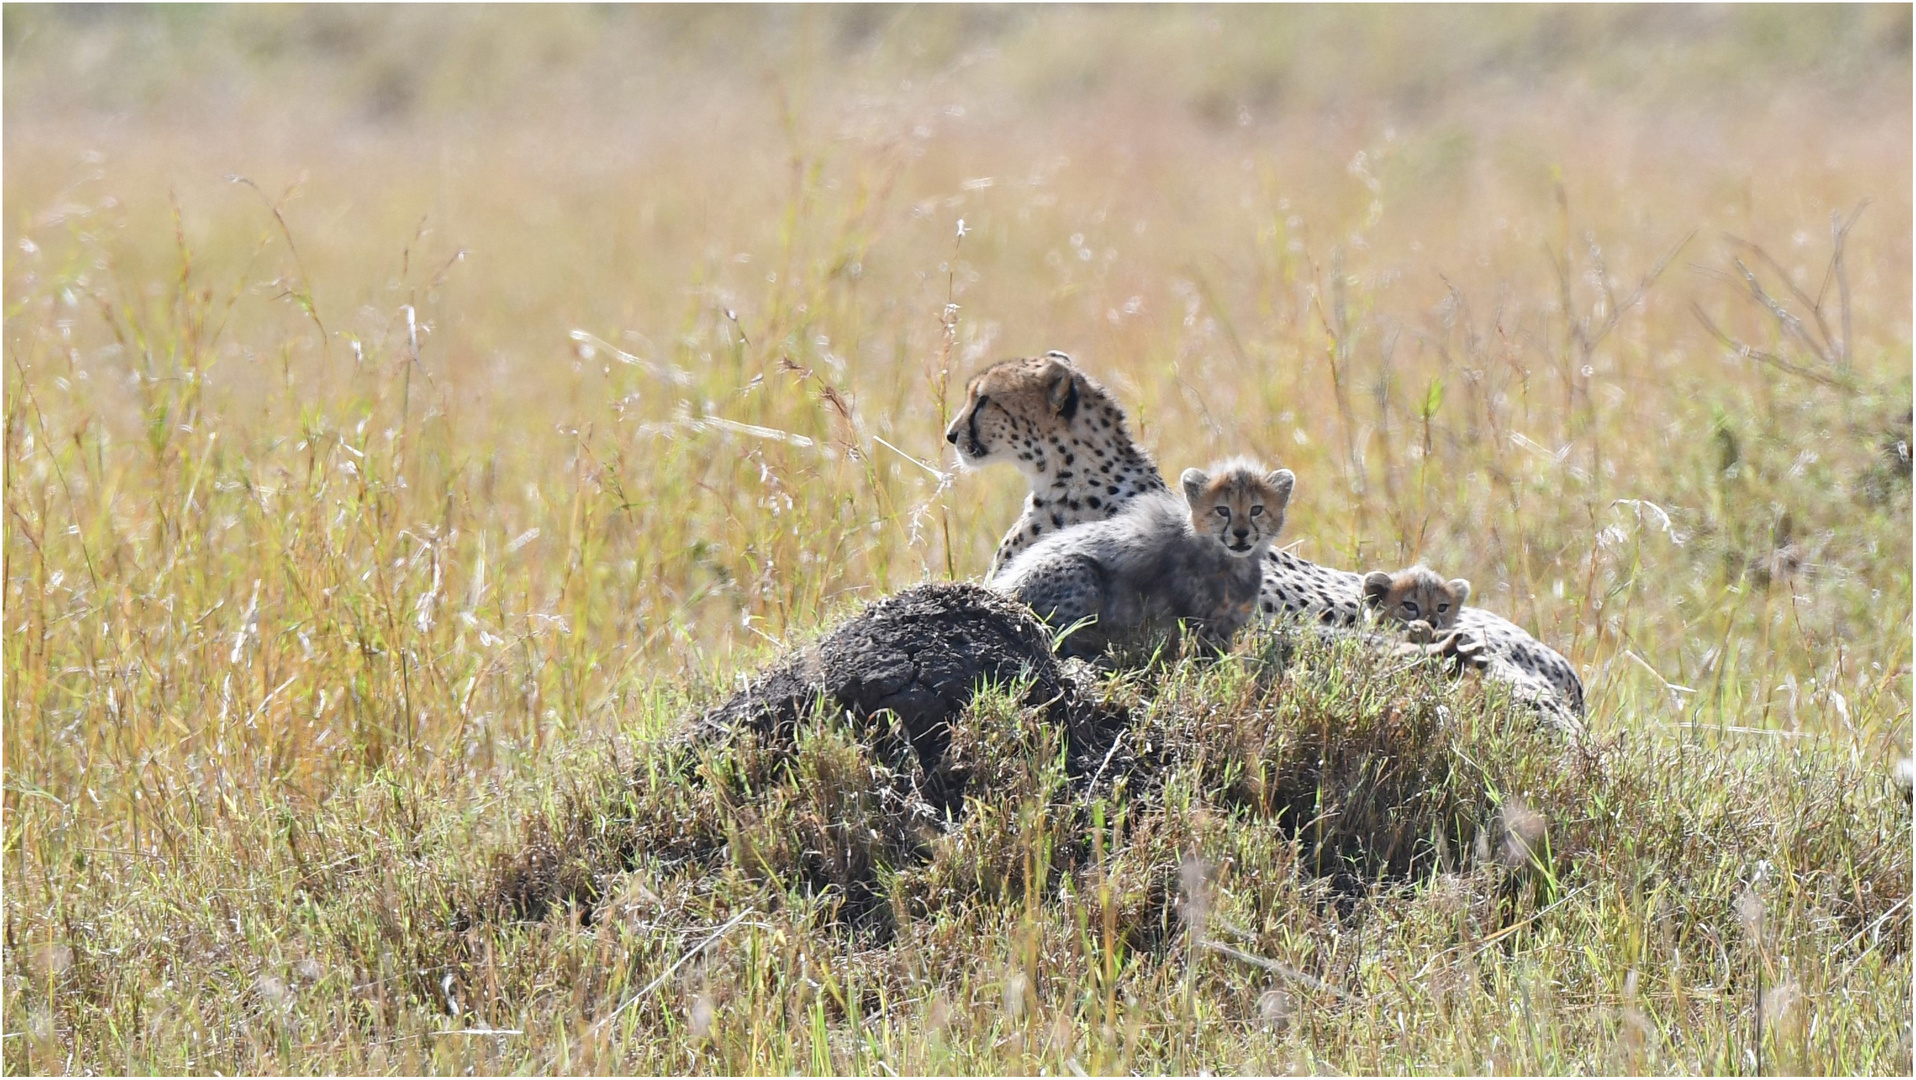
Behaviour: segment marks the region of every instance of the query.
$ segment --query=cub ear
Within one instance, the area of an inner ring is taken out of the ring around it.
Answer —
[[[1079,402],[1079,392],[1076,373],[1066,364],[1048,353],[1047,362],[1041,377],[1047,402],[1054,413],[1068,420],[1074,416]]]
[[[1295,482],[1295,476],[1293,472],[1287,469],[1280,469],[1268,474],[1265,478],[1266,483],[1276,492],[1282,502],[1287,503],[1293,491]]]
[[[1392,575],[1382,571],[1372,571],[1366,575],[1363,581],[1363,596],[1367,604],[1374,607],[1379,606],[1387,594],[1392,584]]]
[[[1180,478],[1181,486],[1188,502],[1195,504],[1201,496],[1209,478],[1203,470],[1193,467],[1186,470],[1182,473]]]
[[[1455,600],[1455,603],[1461,606],[1467,602],[1471,594],[1471,583],[1466,579],[1458,578],[1449,580],[1447,585]]]

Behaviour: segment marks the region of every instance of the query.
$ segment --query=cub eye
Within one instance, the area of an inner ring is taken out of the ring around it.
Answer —
[[[1413,617],[1417,616],[1419,613],[1418,605],[1413,601],[1406,600],[1402,602],[1402,607],[1405,612]]]
[[[1213,511],[1220,517],[1228,519],[1232,513],[1227,506],[1216,506]]]
[[[1264,507],[1260,504],[1251,506],[1249,511],[1249,515],[1254,518],[1260,516],[1264,513]]]
[[[1440,602],[1437,606],[1437,611],[1441,614],[1446,612],[1450,609],[1451,605],[1449,602]]]

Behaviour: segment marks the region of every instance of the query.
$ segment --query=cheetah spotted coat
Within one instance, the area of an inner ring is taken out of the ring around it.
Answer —
[[[988,369],[972,381],[965,406],[945,434],[969,466],[1005,461],[1017,465],[1031,486],[1022,514],[1002,540],[992,561],[993,576],[1039,537],[1076,523],[1108,519],[1139,494],[1169,490],[1151,456],[1132,441],[1126,414],[1103,386],[1075,368],[1063,353],[1051,353],[1039,358],[1007,361]],[[1489,677],[1509,684],[1517,695],[1575,719],[1584,716],[1583,683],[1568,660],[1507,619],[1481,608],[1466,606],[1458,616],[1457,627],[1482,641],[1478,660]],[[1333,629],[1358,630],[1363,624],[1362,575],[1313,563],[1275,548],[1267,554],[1258,605],[1262,618],[1301,617]]]

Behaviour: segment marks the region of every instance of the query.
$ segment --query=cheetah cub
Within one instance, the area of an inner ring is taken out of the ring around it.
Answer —
[[[1460,632],[1456,630],[1458,617],[1471,593],[1470,582],[1461,578],[1446,580],[1426,567],[1419,565],[1394,573],[1372,571],[1363,579],[1363,600],[1374,619],[1399,623],[1413,646],[1403,651],[1442,652]]]
[[[1181,478],[1184,500],[1166,491],[1141,494],[1113,518],[1078,524],[1039,539],[998,572],[990,584],[1024,603],[1059,630],[1092,620],[1065,638],[1061,652],[1088,658],[1109,651],[1141,655],[1176,633],[1180,620],[1220,650],[1253,617],[1262,579],[1262,558],[1282,528],[1296,477],[1288,470],[1267,471],[1249,460],[1233,459],[1204,470],[1186,469]]]

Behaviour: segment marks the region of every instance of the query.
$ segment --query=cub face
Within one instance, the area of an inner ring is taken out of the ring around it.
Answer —
[[[1002,460],[1024,466],[1039,449],[1039,440],[1070,430],[1080,414],[1080,405],[1086,396],[1104,397],[1104,391],[1072,366],[1065,353],[1051,352],[1037,358],[1009,360],[996,364],[972,378],[967,386],[965,403],[944,432],[947,442],[956,447],[963,463],[976,467]]]
[[[1192,527],[1199,536],[1214,538],[1234,556],[1250,557],[1276,537],[1282,528],[1296,478],[1290,470],[1263,471],[1262,467],[1248,461],[1234,460],[1212,466],[1211,472],[1194,468],[1185,470],[1180,481],[1190,509]]]
[[[1423,634],[1431,634],[1453,628],[1471,592],[1470,582],[1462,578],[1446,580],[1427,568],[1420,565],[1393,574],[1376,570],[1366,575],[1363,586],[1364,603],[1380,618],[1392,620]]]

